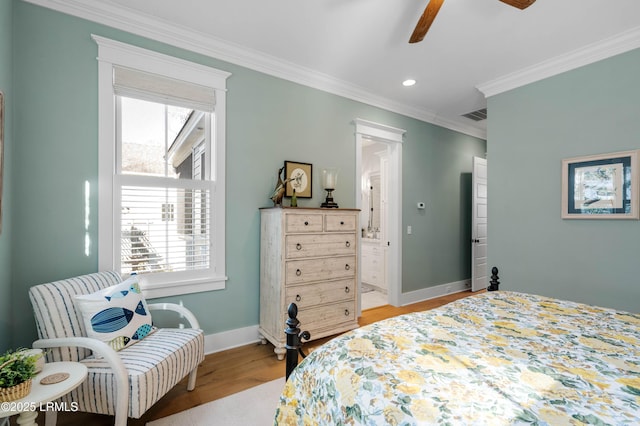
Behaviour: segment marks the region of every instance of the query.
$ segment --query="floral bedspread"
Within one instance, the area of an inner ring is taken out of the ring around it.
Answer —
[[[292,373],[281,395],[273,423],[283,425],[408,425],[427,424],[450,425],[494,425],[517,424],[555,425],[640,425],[640,315],[526,294],[500,291],[483,293],[453,302],[438,309],[400,316],[357,329],[334,339],[312,352]]]

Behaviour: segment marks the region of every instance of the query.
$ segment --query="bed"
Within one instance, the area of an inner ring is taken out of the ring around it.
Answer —
[[[284,388],[275,415],[275,425],[331,425],[354,424],[370,425],[465,424],[488,425],[523,424],[554,425],[640,425],[640,315],[516,292],[494,291],[467,297],[433,310],[403,315],[366,326],[341,335],[313,351],[293,371]]]

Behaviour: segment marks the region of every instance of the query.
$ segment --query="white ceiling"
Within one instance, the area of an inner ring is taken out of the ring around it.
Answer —
[[[103,23],[285,78],[478,136],[485,136],[485,122],[475,122],[460,115],[486,106],[485,97],[478,88],[489,94],[525,83],[640,46],[640,0],[538,0],[523,12],[496,0],[446,0],[429,32],[421,43],[409,44],[408,39],[429,0],[179,0],[26,0]],[[406,77],[418,80],[415,86],[407,88],[400,84]]]

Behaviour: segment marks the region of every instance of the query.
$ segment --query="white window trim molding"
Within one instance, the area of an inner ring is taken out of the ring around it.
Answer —
[[[215,202],[212,209],[212,227],[217,237],[213,239],[211,249],[214,254],[213,276],[205,280],[188,278],[177,283],[169,280],[166,275],[161,279],[140,275],[140,286],[146,298],[153,298],[223,289],[227,279],[225,265],[225,180],[226,112],[226,79],[232,74],[226,72],[95,35],[91,36],[98,46],[98,61],[99,145],[98,202],[99,206],[98,245],[99,270],[113,270],[115,265],[116,241],[113,229],[113,216],[115,152],[115,119],[116,107],[113,93],[112,74],[113,65],[117,65],[188,81],[215,89],[216,103],[211,125],[215,144],[215,159],[212,163],[211,179],[214,183],[213,197],[223,202]]]

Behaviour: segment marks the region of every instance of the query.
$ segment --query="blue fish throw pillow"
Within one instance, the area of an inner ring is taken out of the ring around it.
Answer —
[[[110,345],[114,350],[118,351],[139,341],[155,330],[146,303],[139,286],[137,276],[132,276],[123,282],[88,295],[75,296],[76,307],[81,312],[88,337],[96,338]]]

